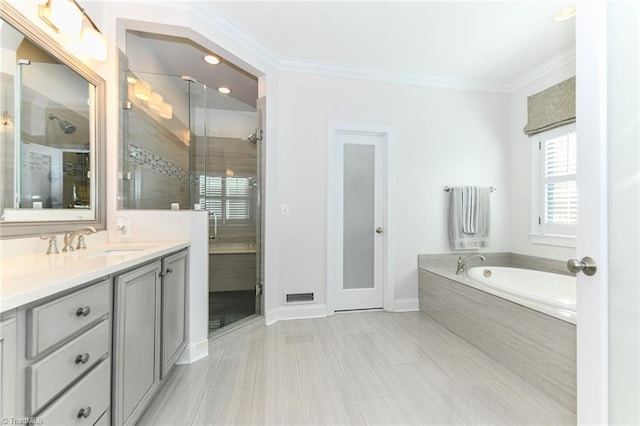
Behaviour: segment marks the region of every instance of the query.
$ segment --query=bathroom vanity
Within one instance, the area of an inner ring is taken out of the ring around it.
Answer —
[[[0,361],[1,383],[0,418],[18,421],[29,417],[34,423],[91,425],[134,424],[162,384],[185,346],[186,302],[188,283],[188,242],[171,243],[143,243],[109,244],[88,250],[50,255],[32,255],[3,259],[0,307]]]

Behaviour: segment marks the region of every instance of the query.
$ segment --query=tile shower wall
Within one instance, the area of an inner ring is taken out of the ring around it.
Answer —
[[[170,209],[172,203],[178,203],[181,209],[189,209],[189,146],[175,135],[162,126],[162,123],[151,118],[141,109],[135,107],[128,112],[126,128],[124,152],[124,172],[131,172],[131,179],[123,180],[123,207],[130,209]]]

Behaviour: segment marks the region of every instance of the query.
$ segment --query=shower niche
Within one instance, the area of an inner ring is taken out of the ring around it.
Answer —
[[[127,31],[127,56],[121,55],[122,136],[121,141],[119,204],[121,209],[188,210],[206,210],[208,214],[208,228],[203,230],[209,237],[209,330],[216,330],[236,321],[260,312],[261,299],[256,284],[260,283],[261,187],[261,157],[263,142],[257,78],[220,56],[220,64],[209,65],[202,58],[211,52],[188,39],[133,31]],[[224,85],[230,90],[217,90]]]

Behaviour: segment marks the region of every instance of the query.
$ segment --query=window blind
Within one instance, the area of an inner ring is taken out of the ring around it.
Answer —
[[[525,134],[531,136],[564,125],[575,122],[576,118],[576,105],[575,101],[576,95],[576,79],[573,77],[543,91],[528,97],[527,99],[528,121],[523,130]]]
[[[207,211],[214,212],[219,219],[228,224],[239,222],[245,223],[251,219],[251,178],[243,177],[200,176],[199,183],[199,202]]]
[[[574,131],[545,141],[544,146],[544,219],[546,224],[576,224],[577,220],[578,197],[576,183],[576,164],[577,154],[576,133]]]

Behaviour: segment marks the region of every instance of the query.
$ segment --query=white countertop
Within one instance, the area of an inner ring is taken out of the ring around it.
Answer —
[[[189,246],[188,241],[173,241],[169,242],[119,242],[100,244],[85,250],[79,250],[72,252],[47,255],[43,253],[1,259],[0,274],[0,313],[13,309],[100,278],[171,253]]]

